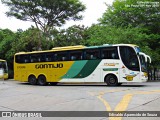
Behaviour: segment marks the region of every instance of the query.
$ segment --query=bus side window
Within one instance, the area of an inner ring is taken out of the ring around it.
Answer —
[[[50,61],[49,58],[46,57],[46,60],[44,61],[49,62]]]
[[[27,55],[22,55],[20,58],[22,59],[21,63],[29,63],[29,56]]]
[[[70,60],[74,60],[72,61],[77,60],[82,60],[82,58],[83,52],[78,50],[74,51],[70,51]]]
[[[71,56],[71,60],[76,60],[76,57],[75,56]]]
[[[27,55],[16,55],[15,58],[15,62],[18,63],[28,63],[29,59],[27,59]]]
[[[42,62],[42,54],[31,54],[30,59],[31,57],[31,63],[38,62]]]
[[[107,48],[108,47],[102,49],[102,51],[101,58],[104,59],[119,59],[117,47],[109,47]]]
[[[22,63],[20,57],[22,55],[16,55],[15,58],[15,62],[18,63]]]
[[[29,62],[28,59],[24,59],[24,62],[27,63]]]
[[[45,61],[48,62],[54,61],[54,54],[52,53],[47,53],[45,56]]]
[[[45,53],[40,53],[38,56],[38,61],[41,62],[45,62]]]
[[[31,60],[31,64],[32,63],[36,62],[35,56],[33,55],[30,56]]]
[[[85,58],[88,60],[93,60],[101,58],[100,57],[100,50],[98,49],[88,49],[90,50],[86,50],[85,53]]]
[[[58,52],[54,54],[54,60],[57,61],[67,61],[68,59],[68,53],[66,52]]]
[[[54,55],[54,61],[58,61],[58,56],[56,52]]]
[[[66,61],[68,59],[66,57],[62,57],[62,61]]]
[[[111,57],[112,55],[112,59],[115,59],[116,57],[115,53],[112,53]]]
[[[105,55],[103,54],[101,54],[101,58],[104,59],[105,57]]]

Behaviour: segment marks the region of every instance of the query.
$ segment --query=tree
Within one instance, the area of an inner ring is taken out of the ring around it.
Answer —
[[[67,46],[78,45],[85,44],[85,41],[87,37],[86,30],[87,32],[87,28],[82,25],[83,26],[78,25],[78,26],[76,25],[74,25],[66,29],[56,30],[54,30],[51,32],[53,36],[54,46]]]
[[[15,38],[15,33],[8,29],[3,29],[5,30],[0,29],[0,58],[3,59],[8,59],[7,55],[8,57],[8,52],[11,48],[11,44],[12,42]]]
[[[109,6],[105,13],[103,14],[102,18],[99,19],[100,24],[103,25],[119,27],[126,27],[130,26],[131,27],[142,28],[145,30],[144,33],[153,35],[153,39],[151,39],[148,42],[153,50],[155,50],[160,47],[160,42],[158,42],[160,39],[160,34],[159,36],[160,30],[160,21],[159,23],[160,16],[160,12],[159,0],[145,0],[141,1],[131,0],[115,0],[112,6]]]
[[[12,45],[11,45],[13,40],[17,39],[16,38],[16,37],[15,33],[8,29],[0,29],[0,59],[4,59],[7,60],[8,65],[9,69],[9,72],[10,76],[13,76],[13,59],[14,53],[11,52]]]
[[[160,52],[159,48],[160,44],[160,21],[159,23],[160,15],[160,7],[159,0],[143,0],[139,1],[133,0],[115,0],[112,6],[108,6],[108,8],[101,18],[100,17],[99,21],[102,26],[115,27],[118,29],[119,28],[128,28],[126,27],[133,28],[137,28],[142,30],[140,33],[146,34],[148,36],[144,37],[144,38],[147,44],[147,46],[143,46],[151,49],[145,52],[150,55],[153,59],[152,58],[152,63],[154,68],[160,67],[159,61],[160,59]],[[140,39],[139,43],[143,43],[145,41]],[[135,42],[134,40],[133,43]]]
[[[143,0],[139,1],[135,0],[115,0],[112,6],[108,6],[108,8],[101,18],[99,20],[100,23],[104,25],[107,25],[119,27],[124,27],[129,26],[141,28],[140,27],[146,28],[148,29],[150,33],[155,33],[155,34],[160,32],[160,25],[159,18],[160,20],[160,15],[159,10],[160,12],[159,0]]]
[[[82,19],[82,15],[78,14],[81,12],[85,10],[85,6],[78,0],[1,0],[3,4],[9,6],[9,12],[5,13],[8,15],[6,16],[12,17],[12,16],[18,19],[25,21],[29,21],[34,22],[37,28],[42,30],[46,36],[49,36],[50,34],[50,30],[57,26],[62,26],[66,21],[71,19],[74,20],[78,20]],[[42,34],[39,34],[39,41],[38,45],[40,49],[41,48],[41,44],[40,35]]]
[[[97,24],[98,25],[93,25],[87,30],[87,34],[89,34],[89,38],[87,39],[87,43],[90,45],[95,45],[112,44],[136,44],[142,48],[143,52],[147,52],[151,50],[149,47],[148,40],[152,39],[152,36],[148,35],[142,31],[145,31],[141,28],[133,28],[129,27],[123,28],[125,27],[120,27],[106,26],[99,25]]]
[[[27,52],[36,51],[38,48],[37,44],[38,44],[39,39],[37,35],[38,34],[43,32],[41,31],[36,28],[32,26],[32,27],[28,29],[25,31],[18,31],[14,34],[16,34],[16,39],[13,40],[11,45],[12,45],[11,51],[13,51],[13,53],[21,52],[23,51]],[[41,39],[42,37],[41,43],[42,41],[42,46],[41,46],[43,50],[47,50],[52,48],[53,46],[53,45],[52,41],[46,40],[45,41],[45,37],[43,35],[42,33],[42,35]]]

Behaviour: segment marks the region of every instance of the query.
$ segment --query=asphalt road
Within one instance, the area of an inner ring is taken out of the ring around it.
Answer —
[[[55,113],[53,111],[71,111],[72,113],[80,111],[94,111],[135,111],[138,112],[135,117],[115,117],[116,116],[111,117],[107,117],[103,116],[99,117],[94,117],[96,116],[96,112],[92,116],[88,117],[43,117],[43,114],[37,114],[31,119],[44,120],[42,119],[61,120],[82,120],[80,119],[87,120],[133,120],[137,119],[135,120],[159,120],[160,117],[156,117],[156,114],[160,115],[160,82],[152,82],[128,84],[122,84],[122,86],[112,87],[106,86],[106,84],[76,84],[66,84],[62,83],[56,86],[50,86],[52,85],[44,86],[36,86],[30,85],[26,83],[21,83],[17,81],[11,80],[5,81],[0,81],[0,116],[7,117],[4,119],[22,119],[21,117],[25,117],[26,113],[25,114],[21,113],[19,114],[18,118],[12,114],[12,118],[8,118],[6,114],[1,112],[14,111],[40,111],[38,112],[45,111],[51,111],[54,113],[46,113],[51,115],[55,114],[58,116],[58,113]],[[134,116],[133,112],[126,114],[129,115]],[[147,117],[137,117],[137,115],[143,115]],[[37,118],[35,116],[39,117],[42,116],[42,118]],[[0,117],[0,120],[5,118]],[[155,117],[150,117],[152,115]],[[27,119],[29,118],[22,118]]]

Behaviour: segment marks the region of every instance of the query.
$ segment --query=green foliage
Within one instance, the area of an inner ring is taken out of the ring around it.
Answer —
[[[149,49],[148,44],[148,40],[153,39],[150,36],[145,33],[143,33],[143,29],[137,28],[132,28],[128,27],[126,28],[118,27],[120,28],[114,27],[104,26],[98,25],[94,25],[88,29],[88,34],[90,34],[90,38],[87,40],[88,44],[94,45],[111,44],[136,44],[140,46],[141,48],[145,48],[144,50],[147,51],[145,49]]]
[[[52,33],[52,34],[54,38],[54,46],[69,46],[76,45],[85,44],[85,40],[87,37],[86,30],[88,29],[83,26],[78,25],[78,26],[75,25],[68,28],[69,29],[54,30]]]
[[[66,23],[67,20],[78,20],[82,19],[82,15],[80,15],[80,12],[82,12],[85,10],[85,6],[78,0],[1,0],[3,4],[7,5],[8,6],[10,10],[7,12],[6,11],[7,16],[12,17],[12,16],[18,19],[25,21],[29,21],[34,22],[37,28],[37,29],[42,30],[45,37],[47,40],[49,36],[50,38],[50,33],[53,28],[54,30],[54,27],[61,26]],[[37,50],[42,50],[41,45],[42,47],[42,41],[44,36],[41,36],[41,33],[35,35],[39,36],[38,37],[38,41],[39,40],[36,44],[38,45]]]
[[[3,29],[5,30],[0,29],[0,59],[4,59],[7,60],[9,68],[9,72],[12,73],[13,73],[13,53],[10,51],[12,47],[11,45],[13,40],[17,37],[15,35],[11,30],[7,29]]]
[[[38,45],[39,39],[37,34],[41,33],[43,33],[36,28],[32,27],[27,30],[25,31],[17,31],[16,36],[17,39],[14,39],[12,42],[12,49],[10,50],[14,51],[14,53],[23,51],[28,52],[37,50],[38,48],[37,43]],[[42,36],[43,40],[42,38],[42,50],[46,50],[50,49],[52,45],[52,41],[45,40],[45,37]]]
[[[158,63],[159,65],[160,55],[159,47],[160,45],[160,23],[159,21],[160,17],[159,10],[160,12],[160,7],[159,0],[143,0],[139,1],[133,0],[115,0],[112,6],[109,6],[105,13],[103,15],[99,20],[101,26],[114,27],[115,27],[115,36],[119,37],[119,39],[121,39],[123,35],[124,40],[123,43],[128,43],[132,42],[133,44],[137,44],[141,46],[147,54],[151,55],[153,61],[153,65],[157,67]],[[113,30],[109,31],[108,32],[112,35],[110,36],[114,35],[110,32]],[[118,34],[118,29],[119,31],[121,35]],[[127,40],[126,38],[128,38],[128,42]],[[114,39],[116,38],[111,38]]]
[[[9,55],[9,51],[11,48],[11,44],[14,39],[15,39],[15,35],[14,34],[11,30],[7,29],[2,30],[1,28],[0,31],[0,41],[1,39],[0,44],[0,58],[3,59],[8,59],[9,61],[10,56]]]
[[[37,44],[39,42],[37,34],[41,33],[40,32],[39,30],[33,27],[25,31],[20,30],[15,33],[7,29],[2,30],[1,28],[0,31],[0,58],[3,59],[7,60],[9,68],[9,73],[11,73],[10,76],[13,76],[13,61],[14,55],[15,53],[24,51],[25,52],[33,51],[37,50],[38,47]],[[45,39],[44,38],[43,36],[42,42],[42,46],[41,46],[43,50],[47,50],[52,48],[53,46],[53,42]]]
[[[160,12],[160,7],[158,3],[155,3],[160,1],[158,0],[143,0],[139,1],[135,0],[115,0],[112,6],[110,6],[99,20],[101,24],[106,25],[114,26],[119,27],[124,27],[129,26],[141,28],[140,27],[146,28],[151,31],[149,32],[151,33],[159,33],[160,31],[160,23],[159,21],[160,17],[159,10]],[[156,6],[157,5],[159,6]]]
[[[8,16],[12,16],[24,21],[30,21],[35,23],[37,27],[39,24],[41,28],[46,34],[50,31],[48,30],[52,29],[55,26],[60,26],[64,24],[65,24],[66,20],[71,20],[69,19],[78,20],[82,18],[82,17],[83,16],[78,13],[85,10],[85,6],[78,0],[1,0],[3,4],[4,4],[10,7],[10,11],[6,13]]]

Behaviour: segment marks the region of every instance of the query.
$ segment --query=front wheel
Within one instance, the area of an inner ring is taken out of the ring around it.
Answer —
[[[105,82],[106,82],[108,86],[117,86],[118,84],[118,80],[116,76],[114,75],[109,75],[105,77]]]
[[[38,78],[38,84],[42,86],[43,86],[47,85],[46,78],[44,75],[40,75]]]

